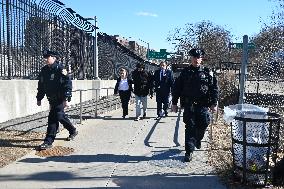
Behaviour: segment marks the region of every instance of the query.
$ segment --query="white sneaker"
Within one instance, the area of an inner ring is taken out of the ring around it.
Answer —
[[[133,120],[135,121],[139,121],[140,119],[140,117],[137,117]]]

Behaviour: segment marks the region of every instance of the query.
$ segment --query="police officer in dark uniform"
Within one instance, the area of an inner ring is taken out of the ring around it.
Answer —
[[[42,67],[41,71],[39,75],[38,90],[36,98],[37,98],[37,105],[41,107],[41,101],[44,97],[46,95],[50,105],[50,110],[48,118],[48,124],[46,136],[43,143],[39,146],[39,150],[44,150],[52,147],[52,143],[53,143],[56,136],[57,130],[59,126],[59,121],[69,132],[69,137],[65,140],[73,140],[78,133],[76,129],[70,121],[66,116],[64,109],[67,105],[67,101],[70,102],[72,94],[72,82],[62,64],[57,61],[58,53],[53,51],[47,50],[43,50],[43,57],[46,62],[46,66]]]
[[[212,71],[202,65],[201,65],[203,57],[206,53],[201,49],[191,49],[189,53],[191,56],[191,62],[190,66],[186,68],[181,72],[174,85],[173,93],[172,106],[172,111],[177,112],[177,107],[178,99],[181,98],[180,102],[182,107],[184,108],[183,119],[185,126],[185,150],[186,152],[184,161],[188,162],[192,160],[192,154],[195,148],[200,149],[201,147],[201,141],[204,137],[205,131],[208,126],[210,122],[210,118],[209,109],[214,113],[217,109],[217,101],[219,92],[216,78]]]

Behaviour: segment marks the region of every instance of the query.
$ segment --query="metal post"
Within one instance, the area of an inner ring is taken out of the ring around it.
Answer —
[[[147,53],[146,56],[148,62],[149,60],[149,55],[150,49],[149,42],[147,42],[141,39],[139,39],[140,41],[147,44]]]
[[[80,90],[80,125],[82,122],[82,90]]]
[[[149,54],[150,50],[149,43],[147,43],[147,60],[149,63]]]
[[[213,139],[213,132],[212,134],[213,130],[213,127],[212,129],[214,120],[214,116],[213,111],[210,115],[211,117],[210,122],[211,120],[210,127],[210,137],[209,135],[210,141],[210,146],[212,149]]]
[[[243,104],[244,102],[245,83],[247,68],[248,56],[248,37],[249,36],[245,35],[243,37],[243,46],[242,59],[241,68],[240,85],[240,89],[239,100],[239,104]]]
[[[98,116],[97,111],[98,95],[98,89],[94,89],[96,90],[96,95],[95,108],[95,118],[97,118],[97,114]]]
[[[109,100],[108,95],[109,97],[108,92],[109,92],[107,87],[107,100],[106,98],[107,105],[106,109],[107,107],[107,113],[109,110]]]
[[[12,76],[11,69],[12,69],[11,66],[11,46],[10,42],[11,36],[10,34],[11,30],[11,25],[10,21],[11,23],[10,16],[11,18],[10,11],[10,0],[6,0],[6,18],[7,34],[7,46],[6,50],[8,63],[8,79],[11,79],[11,74]]]
[[[98,80],[100,79],[98,75],[98,53],[97,38],[97,29],[100,29],[97,26],[97,18],[95,15],[94,19],[95,23],[94,27],[95,25],[94,43],[94,66],[93,64],[94,68],[94,71],[93,76],[94,74],[94,79]]]

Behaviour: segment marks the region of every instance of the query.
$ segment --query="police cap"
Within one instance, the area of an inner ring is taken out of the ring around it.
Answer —
[[[49,50],[45,49],[47,50],[43,50],[43,56],[44,58],[48,58],[50,56],[54,57],[58,57],[59,55],[59,53],[54,51]]]
[[[189,55],[194,57],[199,58],[203,57],[205,54],[204,50],[200,49],[194,49],[196,48],[192,49],[189,51]]]

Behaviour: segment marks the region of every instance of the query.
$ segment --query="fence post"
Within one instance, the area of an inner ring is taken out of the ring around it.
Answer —
[[[6,23],[7,31],[6,35],[7,39],[7,46],[6,50],[8,63],[8,79],[11,79],[11,74],[12,76],[11,69],[12,69],[11,62],[11,40],[10,42],[11,38],[11,26],[10,9],[10,0],[6,0]]]
[[[110,88],[107,88],[107,100],[106,98],[107,106],[107,113],[109,110],[109,104],[108,93],[108,89]]]
[[[98,116],[97,111],[98,95],[98,89],[94,89],[96,90],[96,94],[95,107],[95,118],[97,118],[97,114]]]

